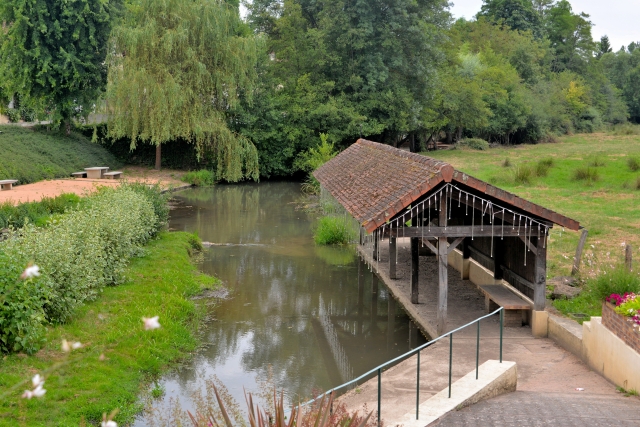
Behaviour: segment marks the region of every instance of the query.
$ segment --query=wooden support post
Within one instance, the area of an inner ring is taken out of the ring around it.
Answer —
[[[574,258],[574,262],[571,274],[572,276],[576,276],[579,272],[582,253],[588,234],[588,229],[583,229],[576,251],[575,257]]]
[[[364,308],[364,274],[366,267],[364,263],[358,258],[358,318],[358,322],[357,329],[360,336],[363,332]]]
[[[409,321],[409,348],[412,349],[416,348],[418,345],[418,336],[419,332],[417,327],[413,321]]]
[[[461,243],[459,247],[462,253],[462,257],[461,270],[460,272],[462,280],[469,280],[469,266],[471,253],[470,248],[470,238],[465,238]]]
[[[373,248],[373,257],[372,255],[373,260],[378,260],[378,243],[379,245],[378,239],[379,235],[378,230],[375,230],[373,234],[374,241]]]
[[[493,237],[493,257],[494,263],[493,274],[494,280],[499,280],[503,279],[503,272],[501,266],[503,262],[504,256],[504,241],[499,237]]]
[[[632,270],[632,246],[627,244],[625,250],[625,265],[628,271],[631,272]]]
[[[437,331],[440,336],[447,331],[447,310],[448,288],[448,246],[446,237],[438,237],[438,299],[437,322]],[[440,201],[439,218],[439,227],[445,226],[447,219],[447,197],[441,197]]]
[[[538,239],[537,244],[537,249],[535,259],[535,275],[533,285],[534,283],[534,311],[544,311],[546,304],[546,256],[547,250],[543,239]]]
[[[417,237],[410,238],[411,256],[411,301],[414,305],[419,303],[419,238]],[[412,226],[417,227],[418,221],[417,217],[412,217]]]
[[[397,279],[396,267],[397,249],[397,241],[396,237],[390,237],[389,240],[389,277],[392,279]]]

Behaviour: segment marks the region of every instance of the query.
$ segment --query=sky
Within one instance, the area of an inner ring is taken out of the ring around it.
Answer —
[[[622,45],[626,46],[633,41],[640,41],[640,0],[569,0],[575,13],[584,12],[590,15],[590,19],[594,26],[592,30],[593,40],[598,41],[605,33],[609,37],[613,50],[618,51]],[[454,3],[450,10],[455,18],[463,17],[471,20],[481,8],[482,0],[449,0]]]

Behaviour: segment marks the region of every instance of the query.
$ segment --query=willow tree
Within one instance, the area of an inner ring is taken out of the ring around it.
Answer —
[[[241,93],[250,94],[255,78],[255,66],[257,55],[257,42],[255,38],[242,35],[242,24],[237,9],[220,0],[140,0],[131,10],[124,22],[113,30],[107,91],[108,131],[112,138],[130,138],[132,151],[140,142],[156,145],[156,169],[160,168],[162,143],[180,138],[196,145],[198,156],[206,155],[214,161],[219,178],[229,181],[237,181],[246,177],[258,179],[257,151],[251,142],[228,129],[226,113],[237,103]]]

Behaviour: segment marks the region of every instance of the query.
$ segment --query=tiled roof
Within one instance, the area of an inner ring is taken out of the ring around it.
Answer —
[[[424,156],[363,139],[359,140],[317,170],[313,174],[323,186],[370,233],[441,183],[454,181],[506,203],[511,206],[576,231],[579,226],[577,222],[456,170],[447,163]]]

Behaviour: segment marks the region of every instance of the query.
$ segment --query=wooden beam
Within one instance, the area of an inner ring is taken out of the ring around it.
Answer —
[[[373,252],[372,256],[373,260],[378,260],[378,247],[379,243],[378,241],[381,230],[375,230],[373,233],[374,244],[373,245]]]
[[[524,236],[524,227],[522,227],[519,234],[517,227],[515,229],[505,226],[504,231],[501,230],[501,226],[495,225],[492,232],[491,225],[479,226],[481,225],[471,226],[451,226],[443,227],[439,226],[411,227],[407,227],[403,229],[393,228],[393,230],[385,229],[384,236],[401,237],[417,237],[432,238],[449,237],[453,238],[460,237],[490,237],[511,237]]]
[[[436,246],[435,246],[426,238],[422,239],[421,240],[422,244],[423,244],[429,248],[433,253],[437,255],[438,253]]]
[[[493,257],[494,263],[493,276],[495,280],[499,280],[503,279],[503,273],[501,265],[504,261],[504,240],[499,237],[494,237],[493,242]]]
[[[546,304],[546,254],[547,250],[544,244],[544,239],[538,239],[535,259],[534,302],[534,310],[539,311],[544,311]]]
[[[447,254],[449,254],[466,238],[464,237],[459,237],[450,244],[449,245],[447,250]]]
[[[579,274],[582,253],[588,234],[588,229],[583,229],[579,242],[577,247],[572,270],[571,275],[575,276]]]
[[[397,251],[397,241],[396,237],[389,237],[389,275],[391,279],[397,279],[396,267]]]
[[[447,331],[447,327],[448,280],[448,262],[447,239],[446,237],[439,237],[438,246],[438,298],[437,321],[437,331],[440,336]],[[446,224],[447,218],[447,198],[443,196],[440,200],[439,221],[439,228],[444,229],[443,225]]]
[[[523,236],[522,234],[518,236],[523,243],[525,243],[525,246],[531,251],[535,254],[537,251],[537,250],[536,246],[532,243],[530,239],[528,238],[525,239],[524,234]]]

